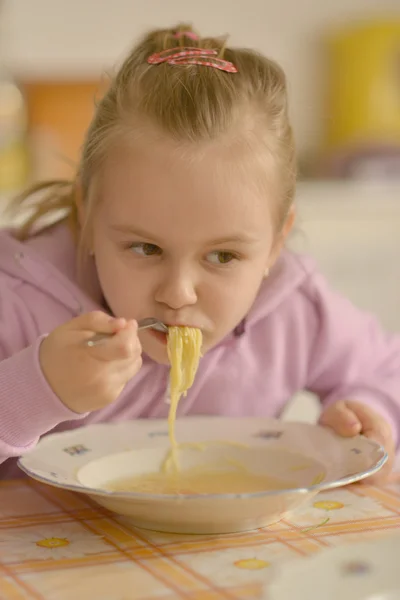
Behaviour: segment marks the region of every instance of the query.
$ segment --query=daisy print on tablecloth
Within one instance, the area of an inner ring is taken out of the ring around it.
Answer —
[[[110,548],[103,538],[87,531],[77,524],[54,524],[48,525],[41,525],[18,530],[13,529],[8,532],[2,531],[0,538],[0,561],[6,564],[10,562],[29,560],[58,560],[74,558],[81,558],[87,555],[108,552]]]
[[[310,528],[319,527],[331,523],[336,523],[361,520],[371,518],[389,517],[393,514],[384,508],[375,500],[371,498],[358,496],[346,490],[341,489],[316,495],[310,502],[295,511],[289,520],[294,526],[304,528]]]
[[[212,551],[181,555],[179,560],[201,575],[212,581],[212,583],[221,587],[235,585],[263,583],[267,582],[272,575],[275,565],[280,562],[293,558],[294,554],[290,547],[276,542],[272,542],[266,545],[242,546],[221,549]],[[232,543],[241,542],[236,538],[232,538]]]

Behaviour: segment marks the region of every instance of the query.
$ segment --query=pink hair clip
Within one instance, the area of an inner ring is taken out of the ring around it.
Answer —
[[[212,49],[202,49],[194,47],[174,47],[176,48],[167,49],[157,53],[155,53],[148,57],[147,62],[154,65],[163,63],[172,60],[180,58],[185,58],[195,56],[217,56],[217,51]]]
[[[180,32],[176,32],[173,36],[175,39],[179,39],[183,37],[186,37],[194,41],[198,41],[200,39],[198,35],[196,33],[189,31],[178,31]]]
[[[160,51],[162,52],[155,53],[148,57],[147,62],[152,65],[164,63],[181,66],[184,65],[196,65],[212,67],[229,73],[237,73],[238,71],[237,67],[232,62],[218,58],[218,51],[213,49],[206,49],[191,47],[180,47]]]
[[[187,57],[180,58],[169,60],[167,64],[176,65],[196,65],[212,67],[229,73],[237,73],[238,71],[234,64],[226,60],[215,57],[207,57],[199,55],[198,57],[187,58]]]

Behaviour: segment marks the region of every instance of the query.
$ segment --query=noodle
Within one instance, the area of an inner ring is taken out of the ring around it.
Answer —
[[[202,336],[201,330],[197,328],[172,326],[174,327],[169,327],[167,345],[168,356],[171,364],[170,377],[170,408],[168,418],[169,435],[173,459],[176,467],[175,452],[178,446],[175,435],[175,425],[177,409],[179,401],[182,395],[186,396],[188,389],[192,386],[198,367],[201,356]]]

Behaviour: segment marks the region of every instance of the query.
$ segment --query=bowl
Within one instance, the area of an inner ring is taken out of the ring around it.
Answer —
[[[33,450],[19,460],[19,467],[31,477],[46,484],[84,494],[101,506],[128,519],[137,527],[165,532],[199,534],[217,534],[238,532],[267,526],[284,518],[308,501],[318,492],[358,481],[377,472],[387,460],[387,455],[380,445],[362,436],[341,438],[328,429],[312,424],[283,422],[274,419],[259,418],[189,417],[178,420],[176,428],[177,439],[184,444],[178,456],[182,471],[208,466],[223,471],[240,468],[266,479],[265,489],[242,492],[156,494],[137,492],[113,491],[109,487],[114,481],[159,471],[169,449],[168,430],[166,420],[143,420],[112,424],[98,424],[44,437]],[[270,485],[271,478],[278,481],[280,489]],[[201,450],[188,444],[202,444]]]

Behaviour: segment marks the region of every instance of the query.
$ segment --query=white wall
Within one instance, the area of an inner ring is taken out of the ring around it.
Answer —
[[[150,27],[171,25],[178,21],[191,20],[201,32],[215,34],[230,33],[233,44],[254,46],[278,60],[286,70],[292,91],[292,114],[300,148],[308,150],[317,144],[320,124],[321,56],[319,49],[319,37],[330,24],[344,22],[347,18],[372,16],[387,11],[400,13],[400,0],[273,0],[119,0],[5,0],[4,22],[6,57],[14,68],[23,75],[62,77],[98,73],[118,60],[143,31]]]
[[[399,267],[400,247],[400,185],[342,183],[331,184],[301,184],[298,188],[298,214],[297,233],[290,239],[290,245],[296,250],[310,254],[315,257],[322,271],[332,285],[358,306],[377,315],[385,329],[400,333],[400,271]],[[319,413],[319,406],[314,397],[301,392],[287,408],[283,417],[290,420],[315,421]]]

